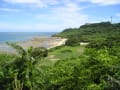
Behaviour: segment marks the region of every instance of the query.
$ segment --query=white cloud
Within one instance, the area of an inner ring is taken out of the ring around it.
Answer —
[[[54,5],[58,4],[58,0],[3,0],[6,2],[16,4],[24,4],[25,5],[26,4],[28,6],[41,7],[47,7],[49,5]]]
[[[0,11],[13,12],[19,12],[21,10],[10,8],[0,8]]]
[[[49,24],[44,24],[40,23],[36,24],[29,25],[31,24],[15,24],[3,22],[0,22],[0,32],[10,32],[8,31],[13,32],[48,32],[49,31],[50,32],[55,31],[53,32],[60,31],[60,27],[61,28],[59,25]]]
[[[89,2],[94,4],[105,5],[111,5],[120,4],[120,0],[77,0],[75,1],[82,2]]]
[[[109,5],[120,4],[120,0],[91,0],[92,3],[103,5]]]
[[[18,30],[26,30],[26,31],[30,30],[33,31],[31,30],[42,31],[46,31],[50,30],[51,31],[60,31],[66,28],[73,27],[78,27],[83,24],[86,23],[88,16],[85,14],[81,13],[81,10],[84,8],[82,8],[78,5],[76,3],[72,3],[70,2],[64,5],[65,6],[60,6],[56,8],[51,8],[49,12],[50,13],[45,14],[41,14],[35,15],[36,16],[31,18],[36,18],[34,19],[38,21],[33,23],[35,24],[29,24],[25,23],[23,24],[19,24],[15,23],[17,24],[5,23],[1,22],[0,24],[0,28],[1,30],[3,29],[16,30],[20,29]]]
[[[42,13],[35,15],[35,19],[36,20],[38,21],[36,22],[35,21],[34,24],[18,24],[5,23],[1,22],[0,25],[0,29],[2,30],[6,29],[15,30],[23,30],[30,31],[28,30],[42,31],[46,31],[50,30],[51,31],[62,30],[66,28],[73,27],[78,27],[83,24],[85,23],[98,22],[102,20],[107,20],[103,18],[92,18],[89,16],[83,13],[82,14],[82,10],[89,7],[90,6],[81,7],[80,4],[76,3],[77,2],[90,2],[95,4],[104,5],[109,5],[116,4],[120,3],[120,1],[116,0],[85,0],[54,0],[6,0],[4,1],[9,2],[14,4],[18,3],[19,4],[26,4],[31,6],[32,5],[36,7],[46,7],[50,5],[54,5],[61,4],[53,8],[46,8],[50,10],[49,11],[47,14],[40,14]],[[18,11],[14,9],[3,8],[0,10],[7,11]],[[34,18],[34,17],[30,17],[33,18]],[[37,23],[36,25],[35,23]],[[118,15],[119,17],[119,14]]]
[[[58,23],[59,25],[62,29],[70,27],[78,27],[83,24],[87,21],[88,17],[86,14],[81,13],[81,10],[84,8],[82,8],[76,4],[74,3],[67,3],[65,6],[61,7],[59,7],[51,9],[51,13],[47,14],[41,14],[37,15],[37,17],[39,20],[43,20],[43,18],[49,21],[51,21],[51,24],[54,20],[54,23]]]
[[[39,3],[41,1],[39,0],[4,0],[4,1],[12,3],[21,3],[30,4]]]
[[[111,5],[120,4],[120,0],[5,0],[3,1],[15,4],[25,4],[27,6],[41,7],[48,7],[50,5],[66,4],[71,2],[73,3],[77,3],[80,2],[78,3],[83,2],[89,2],[94,4],[103,5]]]

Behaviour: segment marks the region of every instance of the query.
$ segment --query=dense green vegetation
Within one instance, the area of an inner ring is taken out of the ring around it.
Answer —
[[[109,37],[113,36],[117,36],[115,35],[119,36],[120,34],[120,23],[112,24],[109,22],[102,22],[100,23],[88,24],[81,26],[79,27],[81,28],[74,28],[66,29],[62,32],[58,34],[57,34],[53,36],[58,36],[68,38],[68,43],[67,41],[66,45],[75,46],[79,44],[79,42],[95,42],[102,41]]]
[[[108,22],[103,23],[91,24],[82,26],[78,29],[67,29],[56,36],[66,37],[69,40],[65,46],[60,46],[49,50],[49,51],[44,48],[34,48],[30,47],[28,50],[24,50],[23,48],[15,44],[7,43],[16,49],[18,53],[18,55],[16,55],[0,54],[0,90],[120,90],[120,24],[112,24]],[[78,44],[73,44],[75,43],[79,43],[80,41],[89,42],[89,44],[85,46],[81,46]],[[75,39],[75,42],[71,42],[74,41]]]
[[[57,59],[58,60],[62,60],[70,58],[74,58],[78,57],[83,53],[85,46],[78,46],[74,47],[68,46],[59,46],[61,47],[54,48],[49,51],[49,56],[47,58],[51,60],[53,59],[53,60]],[[50,59],[50,57],[51,57],[51,58]]]

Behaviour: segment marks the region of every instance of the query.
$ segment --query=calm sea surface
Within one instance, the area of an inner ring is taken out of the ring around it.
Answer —
[[[1,51],[5,51],[9,52],[9,50],[11,54],[12,52],[10,51],[13,51],[14,52],[12,48],[4,43],[7,42],[14,42],[25,41],[30,40],[34,37],[39,36],[50,36],[56,33],[57,32],[0,32],[0,53]]]
[[[33,37],[38,36],[50,36],[56,33],[54,32],[0,32],[0,43],[9,42],[23,41],[29,40]]]

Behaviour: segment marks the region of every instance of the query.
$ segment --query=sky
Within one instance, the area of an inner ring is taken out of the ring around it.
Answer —
[[[0,0],[0,32],[59,32],[67,28],[76,28],[86,23],[96,23],[100,22],[111,21],[111,16],[112,18],[112,23],[119,23],[120,21],[120,0]]]

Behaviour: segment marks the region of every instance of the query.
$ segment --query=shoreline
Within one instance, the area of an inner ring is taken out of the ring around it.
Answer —
[[[32,46],[32,47],[36,48],[37,47],[44,47],[48,49],[53,48],[57,46],[59,46],[65,44],[65,43],[67,39],[59,37],[49,37],[45,36],[41,37],[42,36],[38,37],[39,36],[35,37],[34,37],[30,40],[22,42],[18,42],[17,44],[21,46],[25,49],[26,49]]]
[[[66,38],[56,37],[42,36],[36,36],[34,37],[33,37],[29,40],[25,41],[15,42],[17,44],[21,46],[25,49],[28,49],[30,47],[36,48],[37,47],[44,47],[48,49],[49,49],[59,46],[64,45],[67,39]],[[4,52],[8,53],[12,53],[10,52],[15,53],[16,53],[15,50],[10,47],[10,46],[3,44],[4,45],[2,49],[2,47],[0,47],[0,53],[6,53]]]

